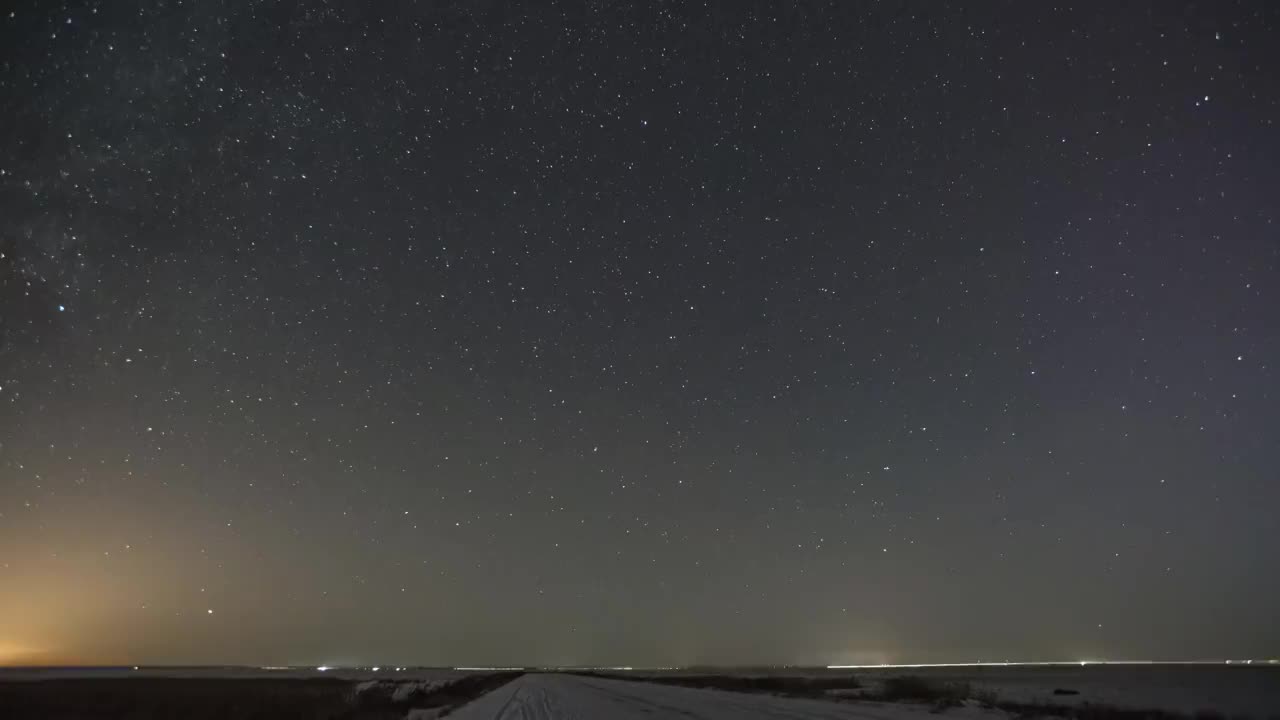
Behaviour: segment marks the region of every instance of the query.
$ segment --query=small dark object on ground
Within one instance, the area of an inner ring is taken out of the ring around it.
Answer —
[[[1079,691],[1073,689],[1061,688],[1054,688],[1052,695],[1078,695]]]

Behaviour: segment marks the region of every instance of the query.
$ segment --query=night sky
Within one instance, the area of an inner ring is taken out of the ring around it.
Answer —
[[[586,2],[525,9],[490,3],[19,3],[0,14],[0,663],[736,664],[1274,657],[1280,515],[1280,6],[1274,3],[1105,3],[1067,10],[1044,2],[716,4]]]

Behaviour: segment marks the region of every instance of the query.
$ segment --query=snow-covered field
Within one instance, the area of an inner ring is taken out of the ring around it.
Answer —
[[[1229,717],[1280,718],[1280,665],[1230,666],[1206,664],[1181,666],[1062,666],[1023,668],[979,667],[932,669],[853,670],[854,675],[872,692],[885,677],[913,675],[944,682],[966,682],[975,689],[994,692],[999,701],[1055,705],[1076,705],[1085,703],[1131,709],[1153,709],[1190,715],[1207,710]],[[1055,691],[1068,691],[1074,694],[1055,694]]]
[[[854,675],[862,686],[859,690],[831,692],[849,699],[878,694],[886,678],[914,676],[941,683],[967,683],[975,693],[993,693],[998,702],[1059,706],[1089,704],[1123,709],[1158,710],[1191,716],[1205,711],[1233,718],[1254,718],[1258,720],[1280,720],[1280,664],[1231,665],[1207,663],[1182,665],[1061,665],[1026,667],[970,666],[949,667],[832,669],[792,667],[768,669],[635,671],[634,676],[724,675],[746,677],[796,677],[817,678]]]
[[[684,720],[935,720],[927,706],[879,703],[843,703],[738,693],[557,674],[529,674],[497,689],[449,715],[454,720],[655,720],[659,718],[679,718]],[[971,707],[950,709],[945,716],[954,720],[1004,720],[1008,717],[1002,712]]]

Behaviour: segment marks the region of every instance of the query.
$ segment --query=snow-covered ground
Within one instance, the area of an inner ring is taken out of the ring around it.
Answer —
[[[1280,718],[1280,665],[1230,666],[1206,664],[1179,666],[1064,666],[1021,668],[978,667],[937,669],[850,670],[872,693],[885,677],[914,675],[942,682],[965,682],[975,689],[994,692],[998,700],[1022,703],[1061,705],[1091,704],[1133,709],[1154,709],[1189,715],[1208,710],[1229,717]],[[1060,689],[1073,694],[1055,694]]]
[[[653,720],[660,718],[690,720],[937,720],[928,706],[873,703],[842,703],[730,692],[557,674],[528,674],[503,686],[450,714],[449,718],[459,720]],[[952,720],[1005,720],[1008,716],[1002,712],[971,707],[949,709],[945,715]]]

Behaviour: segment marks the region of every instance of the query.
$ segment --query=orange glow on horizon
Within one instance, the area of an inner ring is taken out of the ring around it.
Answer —
[[[0,668],[9,667],[66,666],[72,666],[81,664],[74,658],[63,656],[48,648],[30,646],[8,641],[0,640]]]

